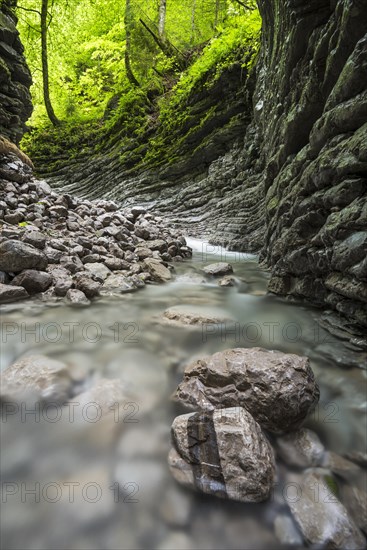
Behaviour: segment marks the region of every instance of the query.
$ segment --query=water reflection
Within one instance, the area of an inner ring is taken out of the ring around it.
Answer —
[[[307,423],[320,435],[327,448],[340,452],[366,449],[366,376],[360,368],[342,370],[333,357],[348,357],[348,348],[318,325],[319,311],[265,295],[268,274],[258,268],[256,257],[235,253],[229,254],[203,243],[189,242],[197,248],[193,259],[176,265],[177,280],[167,285],[151,286],[134,294],[105,297],[89,308],[77,310],[63,306],[48,308],[35,302],[5,307],[3,312],[2,369],[24,354],[42,354],[68,363],[73,383],[72,407],[31,411],[27,406],[17,414],[4,415],[1,423],[3,511],[1,518],[3,548],[137,549],[280,548],[272,526],[278,513],[286,513],[283,502],[275,496],[267,504],[255,505],[227,502],[190,492],[177,485],[170,476],[167,465],[171,421],[182,410],[168,399],[181,378],[185,365],[195,358],[228,348],[257,346],[310,356],[321,391],[321,403]],[[225,322],[183,327],[164,323],[163,312],[173,305],[229,319]],[[126,397],[116,411],[109,402],[115,394],[103,397],[106,411],[102,418],[93,417],[93,410],[80,412],[88,401],[88,390],[97,384],[96,400],[109,387],[105,380],[116,380]],[[201,266],[218,260],[231,261],[238,284],[232,288],[220,288],[214,280],[203,279]]]

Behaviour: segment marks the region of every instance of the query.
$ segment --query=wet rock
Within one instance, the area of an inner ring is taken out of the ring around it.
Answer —
[[[359,466],[334,452],[329,451],[325,454],[322,466],[327,468],[337,475],[343,478],[348,479],[352,479],[361,472]]]
[[[367,453],[365,453],[358,451],[352,451],[344,454],[345,458],[357,464],[362,467],[367,469]]]
[[[325,449],[316,433],[306,428],[301,428],[301,429],[282,436],[276,439],[276,448],[278,456],[288,465],[303,468],[322,465]]]
[[[62,256],[60,259],[60,265],[69,271],[74,274],[75,273],[83,270],[83,265],[80,259],[77,255],[72,255],[74,256]]]
[[[3,284],[8,284],[10,282],[10,278],[8,274],[2,271],[0,271],[0,283]]]
[[[0,303],[9,303],[23,299],[29,297],[27,290],[21,286],[16,286],[4,284],[0,283]]]
[[[86,296],[88,298],[92,298],[99,295],[102,284],[94,280],[90,277],[82,273],[78,274],[74,277],[74,284],[77,289],[82,291]]]
[[[279,515],[275,518],[274,525],[275,533],[277,538],[281,544],[294,546],[301,547],[303,546],[303,539],[295,523],[292,518],[286,515]]]
[[[234,277],[228,276],[226,276],[224,277],[218,281],[218,285],[222,287],[232,287],[236,285],[236,281]]]
[[[136,253],[139,259],[142,260],[152,257],[153,253],[151,249],[146,247],[139,247],[136,249]]]
[[[193,413],[179,416],[173,421],[172,430],[173,452],[169,454],[169,464],[172,474],[179,482],[205,493],[224,498],[246,502],[260,502],[268,499],[274,483],[275,467],[273,451],[261,428],[247,411],[238,407],[234,407],[205,413]]]
[[[360,489],[354,486],[344,484],[341,489],[341,499],[344,505],[353,519],[357,526],[367,535],[367,495],[366,491]]]
[[[165,491],[160,504],[159,509],[160,514],[164,521],[171,525],[178,527],[184,527],[188,525],[191,512],[191,505],[192,501],[191,496],[182,491],[179,487],[171,487],[166,491]]]
[[[46,238],[41,232],[35,231],[27,231],[24,235],[22,239],[25,243],[29,244],[41,250],[45,249],[46,242]]]
[[[223,262],[219,262],[217,263],[211,264],[203,268],[203,271],[207,274],[213,276],[220,276],[229,274],[233,272],[233,268],[229,263]]]
[[[122,270],[126,270],[130,267],[129,266],[128,262],[124,261],[123,259],[111,257],[108,257],[104,262],[105,266],[110,270],[115,271]]]
[[[189,272],[183,274],[176,277],[175,282],[179,283],[192,284],[202,284],[206,283],[206,279],[201,275],[197,273],[193,272]]]
[[[175,399],[189,406],[205,410],[238,406],[246,408],[263,428],[275,433],[282,433],[294,430],[300,426],[319,399],[319,391],[309,361],[306,357],[258,348],[238,348],[223,351],[197,361],[186,367],[183,380],[174,394]]]
[[[172,276],[171,271],[167,268],[159,261],[153,258],[147,258],[144,262],[144,267],[151,275],[154,281],[161,282],[166,282],[171,280]]]
[[[121,410],[121,416],[118,416],[118,412],[117,405],[121,405],[130,401],[131,399],[129,392],[119,379],[112,379],[102,378],[95,381],[93,385],[75,398],[80,409],[91,403],[94,403],[99,407],[101,416],[113,416],[117,422],[121,421],[122,423],[124,416]]]
[[[174,306],[165,310],[163,315],[165,323],[166,322],[173,325],[186,325],[193,326],[212,325],[210,324],[216,325],[232,320],[224,316],[221,317],[213,313],[211,314],[201,310],[195,311],[190,307],[178,306]]]
[[[91,303],[86,296],[81,290],[75,289],[69,289],[66,293],[66,299],[71,305],[76,306],[87,306]]]
[[[41,271],[31,270],[24,270],[14,278],[11,283],[12,285],[21,286],[26,289],[29,294],[34,294],[46,291],[52,283],[53,279],[49,273]]]
[[[104,291],[114,291],[125,292],[130,291],[135,289],[135,285],[125,275],[117,273],[115,273],[108,276],[104,282],[102,287],[101,292],[104,293]]]
[[[44,252],[46,256],[49,263],[54,264],[58,264],[63,256],[63,252],[48,246],[46,246]]]
[[[32,269],[45,270],[47,266],[47,259],[44,253],[31,245],[19,241],[9,240],[0,244],[0,270],[7,272],[14,272],[16,273],[26,269]]]
[[[2,372],[0,379],[0,392],[1,400],[5,402],[19,401],[29,396],[32,400],[49,402],[54,403],[63,403],[67,400],[72,385],[67,366],[62,362],[43,356],[33,355],[35,356],[27,356],[17,361]]]
[[[136,206],[131,208],[131,213],[134,218],[136,218],[140,216],[140,215],[144,215],[146,213],[146,209],[142,207]]]
[[[150,250],[154,251],[158,251],[161,253],[163,253],[167,251],[167,244],[164,240],[160,239],[155,239],[157,240],[148,241],[147,240],[146,245]]]
[[[287,503],[298,526],[307,542],[312,545],[319,545],[326,548],[342,548],[348,550],[364,549],[367,544],[362,534],[354,522],[349,516],[346,509],[332,493],[322,477],[313,472],[309,472],[302,476],[295,476],[289,477],[289,482],[295,484],[297,488],[297,497],[287,499]]]
[[[107,267],[102,263],[97,262],[95,263],[86,264],[85,267],[86,270],[93,275],[103,280],[105,280],[111,273],[110,269]]]
[[[69,289],[71,289],[74,283],[72,278],[69,272],[63,267],[55,266],[50,272],[52,276],[54,283],[54,291],[57,296],[65,296]]]
[[[4,218],[4,219],[7,223],[16,225],[21,222],[24,218],[23,214],[18,210],[17,210],[13,212],[5,215]]]

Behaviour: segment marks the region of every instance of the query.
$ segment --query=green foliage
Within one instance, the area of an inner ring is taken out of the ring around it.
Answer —
[[[249,74],[259,47],[261,20],[258,10],[244,10],[238,3],[227,0],[172,0],[167,3],[165,38],[173,53],[169,55],[160,48],[157,42],[141,23],[140,18],[157,36],[158,0],[131,0],[132,22],[130,52],[131,68],[141,87],[132,87],[127,78],[125,68],[126,33],[124,25],[125,3],[111,0],[58,0],[50,1],[49,54],[50,84],[51,98],[56,114],[64,122],[57,129],[51,128],[43,105],[39,11],[41,0],[18,0],[19,28],[34,82],[32,92],[35,109],[30,123],[32,132],[23,138],[22,146],[33,159],[54,159],[53,169],[64,160],[91,153],[111,151],[118,154],[125,165],[172,162],[178,157],[187,137],[203,130],[215,115],[215,106],[204,109],[199,115],[192,113],[191,106],[218,82],[222,74],[234,65],[242,67],[244,75]],[[183,62],[188,68],[182,70]]]
[[[238,60],[242,60],[243,67],[250,70],[259,45],[261,25],[261,20],[258,10],[245,15],[237,15],[231,19],[226,27],[220,27],[218,36],[214,37],[206,47],[198,58],[181,77],[179,81],[172,91],[169,101],[163,100],[161,106],[161,115],[162,121],[174,120],[174,111],[180,106],[185,105],[194,88],[199,85],[209,87],[218,79],[222,71]]]

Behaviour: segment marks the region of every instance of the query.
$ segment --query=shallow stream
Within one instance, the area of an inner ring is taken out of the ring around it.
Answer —
[[[48,308],[41,302],[32,301],[2,307],[2,369],[24,354],[42,354],[68,363],[75,383],[73,402],[77,402],[79,394],[100,378],[121,379],[131,397],[113,413],[113,421],[98,420],[92,407],[83,423],[71,416],[69,407],[40,413],[24,410],[23,414],[3,416],[1,425],[3,508],[1,520],[3,547],[9,549],[153,549],[251,549],[280,548],[273,527],[275,516],[288,510],[275,493],[268,503],[253,505],[226,501],[184,490],[171,477],[167,463],[172,419],[184,410],[170,401],[170,396],[181,379],[184,368],[191,360],[231,347],[262,347],[309,356],[321,391],[320,403],[306,424],[316,431],[327,448],[341,454],[353,450],[366,451],[366,371],[350,365],[351,352],[346,343],[325,332],[318,323],[321,314],[319,310],[266,295],[268,274],[259,268],[256,257],[240,253],[230,253],[196,240],[188,240],[195,252],[191,260],[175,264],[176,279],[166,285],[150,285],[138,292],[101,298],[88,308],[78,309],[57,305]],[[163,311],[174,306],[229,321],[194,327],[168,325],[162,318]],[[221,260],[231,262],[239,284],[232,288],[219,287],[216,280],[205,280],[200,269],[204,265]]]

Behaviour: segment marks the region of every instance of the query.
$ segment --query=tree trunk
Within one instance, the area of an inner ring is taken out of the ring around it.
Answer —
[[[220,0],[215,0],[215,13],[214,24],[214,28],[215,30],[218,24],[219,15],[220,5]]]
[[[181,52],[165,37],[164,40],[149,27],[145,21],[140,18],[140,22],[147,31],[152,37],[158,46],[165,55],[170,58],[174,58],[178,66],[181,70],[185,69],[187,65],[185,60]]]
[[[126,37],[125,40],[125,68],[127,77],[130,83],[134,86],[140,86],[132,70],[131,63],[130,55],[131,47],[131,25],[130,27],[131,15],[130,0],[126,0],[125,9],[125,18],[124,16],[125,32]]]
[[[60,126],[60,121],[56,116],[53,107],[51,103],[49,89],[49,74],[48,63],[47,40],[47,30],[48,4],[48,0],[42,0],[41,15],[41,37],[42,59],[43,88],[44,101],[48,117],[54,126]]]
[[[160,38],[164,40],[165,30],[166,10],[166,0],[160,0],[159,7],[158,28],[158,30]]]
[[[196,0],[193,0],[192,6],[191,19],[191,46],[194,42],[196,29],[196,23],[195,25],[196,17]]]

